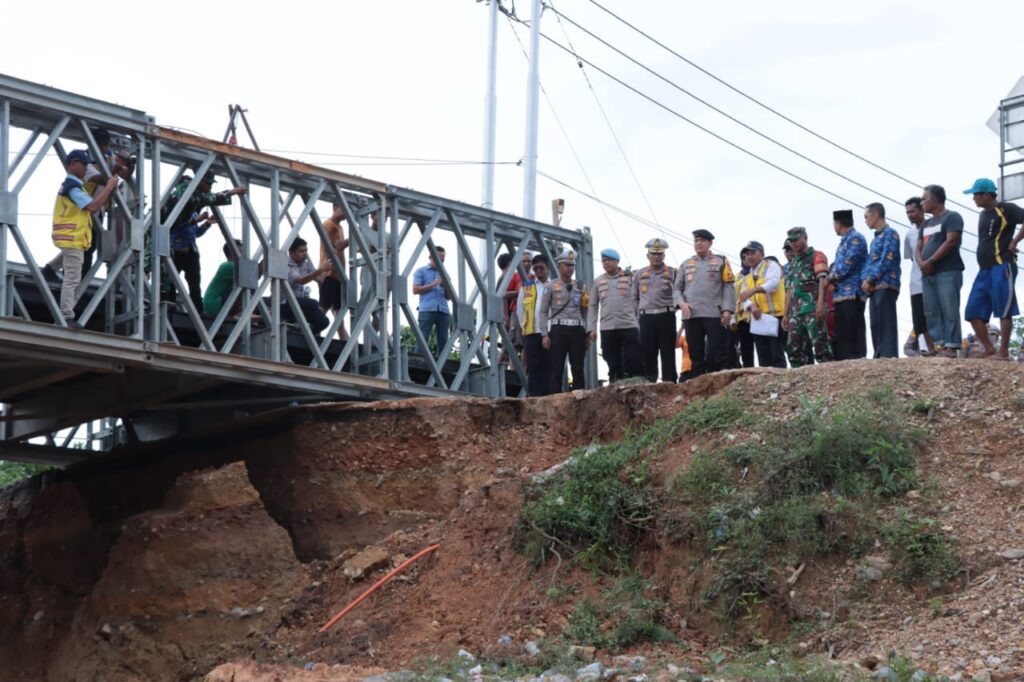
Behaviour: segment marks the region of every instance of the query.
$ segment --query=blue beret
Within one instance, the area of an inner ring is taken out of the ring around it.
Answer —
[[[603,258],[606,258],[618,261],[620,260],[620,255],[615,249],[608,248],[601,251],[599,255]]]

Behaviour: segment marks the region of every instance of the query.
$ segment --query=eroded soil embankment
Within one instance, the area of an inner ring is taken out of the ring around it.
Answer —
[[[467,505],[466,492],[505,488],[509,505],[515,504],[510,483],[563,459],[573,446],[620,437],[624,429],[648,423],[665,412],[673,387],[644,386],[528,401],[420,400],[364,405],[337,405],[295,410],[283,420],[259,420],[211,437],[155,452],[128,453],[114,462],[82,467],[31,481],[0,496],[0,670],[11,680],[150,680],[199,678],[220,662],[238,657],[283,662],[316,647],[306,621],[318,620],[335,603],[322,576],[340,553],[447,520]],[[712,381],[687,392],[713,391]]]

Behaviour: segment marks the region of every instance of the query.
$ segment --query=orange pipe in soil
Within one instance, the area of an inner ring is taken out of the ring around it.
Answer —
[[[324,633],[333,626],[374,592],[392,579],[407,567],[416,561],[439,548],[440,544],[435,544],[424,549],[395,568],[377,582],[348,605],[324,625],[320,628],[319,632]]]

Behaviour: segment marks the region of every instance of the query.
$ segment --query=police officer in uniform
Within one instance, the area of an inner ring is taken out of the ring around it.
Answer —
[[[710,248],[715,236],[705,228],[693,231],[695,254],[682,263],[675,280],[675,303],[683,311],[684,327],[692,368],[682,379],[688,379],[720,369],[726,350],[724,345],[725,331],[730,325],[736,302],[735,279],[728,260],[723,256],[712,254]]]
[[[590,341],[586,334],[585,319],[589,296],[583,284],[573,279],[576,255],[571,249],[564,249],[557,259],[558,278],[551,282],[544,291],[537,315],[537,324],[542,334],[542,347],[549,350],[550,393],[562,392],[562,378],[566,355],[569,359],[572,378],[571,390],[585,388],[584,360]]]
[[[637,271],[633,277],[633,296],[638,313],[640,339],[645,375],[648,381],[655,382],[658,378],[658,359],[660,354],[662,380],[674,383],[677,379],[675,359],[676,336],[677,332],[675,306],[673,299],[673,286],[676,276],[676,269],[664,263],[667,242],[659,237],[646,242],[649,265]]]
[[[627,377],[640,376],[642,371],[636,304],[632,295],[632,279],[619,267],[620,257],[617,251],[609,248],[601,251],[601,259],[604,272],[596,278],[590,288],[587,321],[587,334],[592,342],[597,341],[597,326],[600,319],[601,351],[608,368],[608,378],[610,383]]]

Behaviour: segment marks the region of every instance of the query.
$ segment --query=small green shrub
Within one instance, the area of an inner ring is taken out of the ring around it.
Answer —
[[[516,544],[519,550],[540,566],[553,555],[566,553],[579,564],[595,570],[623,570],[628,566],[634,547],[644,532],[652,527],[655,513],[649,460],[683,432],[706,433],[749,421],[749,417],[737,399],[724,397],[691,403],[673,418],[659,421],[647,429],[627,435],[620,443],[594,445],[574,451],[568,465],[546,480],[527,489],[525,504],[521,512]]]
[[[17,462],[0,460],[0,488],[7,486],[35,475],[51,468],[49,465],[31,464]]]
[[[934,519],[914,517],[908,510],[902,509],[897,512],[895,519],[884,527],[884,536],[899,567],[899,576],[907,585],[921,580],[933,583],[940,583],[950,578],[960,570],[960,564],[955,553],[955,542],[944,533]]]
[[[715,578],[703,596],[719,604],[723,616],[731,621],[748,615],[752,598],[779,594],[773,587],[779,565],[798,563],[837,551],[856,556],[867,550],[878,534],[876,511],[883,501],[919,487],[915,452],[925,434],[900,417],[907,413],[907,405],[898,401],[891,389],[881,388],[844,398],[829,409],[821,399],[801,399],[799,413],[789,420],[765,422],[758,431],[763,445],[744,444],[700,451],[690,466],[668,485],[660,518],[662,530],[673,539],[695,541],[715,557]],[[945,575],[957,564],[950,544],[936,528],[904,524],[886,535],[908,580],[933,579]]]
[[[579,601],[569,619],[569,625],[562,634],[570,642],[615,651],[624,649],[640,642],[676,642],[676,636],[662,624],[662,614],[666,606],[662,600],[649,596],[651,584],[639,576],[631,575],[624,578],[610,590],[606,590],[599,601],[584,598]],[[613,627],[601,629],[610,620]]]

